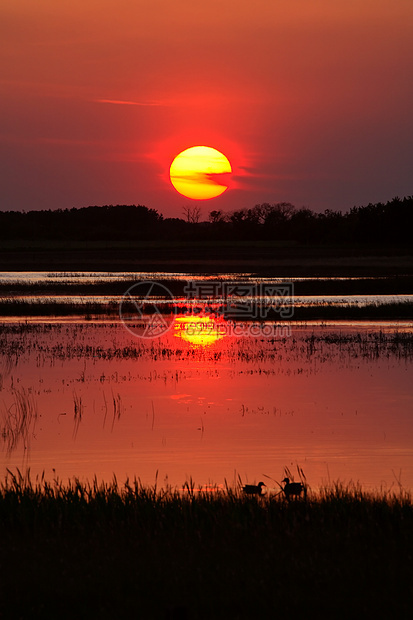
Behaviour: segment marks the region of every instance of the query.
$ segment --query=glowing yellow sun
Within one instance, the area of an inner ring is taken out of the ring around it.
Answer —
[[[180,316],[176,317],[174,325],[174,335],[179,338],[195,346],[201,347],[205,347],[210,345],[225,337],[225,325],[216,321],[214,318],[207,315],[197,316],[189,315],[191,316]]]
[[[186,197],[193,199],[210,199],[221,195],[229,186],[222,182],[222,175],[227,175],[232,172],[231,165],[227,157],[217,150],[211,147],[203,146],[195,146],[182,151],[173,161],[170,167],[170,179],[173,186],[178,192]]]

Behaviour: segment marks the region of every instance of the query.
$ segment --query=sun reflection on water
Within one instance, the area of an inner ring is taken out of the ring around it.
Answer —
[[[212,316],[206,315],[184,315],[175,317],[173,328],[174,336],[183,340],[196,347],[207,347],[222,339],[226,336],[226,326],[224,320],[219,320]]]

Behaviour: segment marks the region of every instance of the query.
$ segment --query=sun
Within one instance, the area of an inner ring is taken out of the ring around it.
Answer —
[[[208,315],[188,316],[179,316],[175,318],[174,327],[174,333],[175,337],[180,338],[185,341],[196,347],[206,347],[213,344],[226,336],[225,329],[225,324]]]
[[[175,189],[181,194],[188,198],[199,200],[209,199],[214,198],[220,195],[228,189],[228,185],[223,182],[232,171],[231,164],[225,155],[216,149],[208,146],[194,146],[183,151],[176,156],[170,167],[170,180]]]

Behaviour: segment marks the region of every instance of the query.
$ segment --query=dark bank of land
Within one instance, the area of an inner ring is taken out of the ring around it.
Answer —
[[[16,212],[0,211],[0,268],[4,271],[10,270],[165,271],[204,272],[245,271],[284,277],[292,276],[353,275],[375,276],[413,273],[413,254],[411,240],[413,225],[413,196],[355,208],[346,213],[327,210],[323,213],[316,213],[306,208],[297,209],[289,203],[261,204],[228,213],[216,210],[210,212],[207,221],[200,221],[199,207],[185,208],[186,218],[164,218],[158,211],[139,205],[97,206],[68,210]]]
[[[158,271],[200,273],[246,272],[266,276],[282,277],[305,276],[311,277],[330,276],[381,276],[413,274],[413,251],[410,245],[383,246],[369,245],[304,245],[265,241],[149,241],[123,242],[110,240],[106,241],[39,241],[25,242],[18,240],[0,242],[0,271]]]
[[[60,482],[31,484],[16,475],[0,488],[1,555],[0,615],[5,618],[87,618],[216,619],[239,619],[307,616],[311,609],[318,618],[383,617],[410,618],[413,593],[413,506],[411,496],[405,492],[366,494],[356,487],[346,489],[337,484],[303,500],[286,501],[281,495],[261,499],[242,496],[238,491],[196,492],[190,485],[183,492],[144,488],[137,482],[121,487],[114,483],[105,486],[74,481],[65,485]]]

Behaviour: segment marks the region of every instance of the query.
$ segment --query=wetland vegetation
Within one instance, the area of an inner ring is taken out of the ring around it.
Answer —
[[[413,505],[411,495],[401,489],[390,492],[364,493],[358,485],[346,486],[336,483],[308,495],[307,500],[286,501],[282,494],[256,498],[243,495],[238,488],[198,490],[190,481],[181,489],[146,487],[137,479],[120,484],[115,480],[107,483],[71,481],[65,484],[59,478],[48,483],[42,476],[33,481],[17,472],[10,472],[0,486],[0,524],[2,533],[0,601],[0,613],[8,618],[51,617],[147,618],[164,620],[169,618],[200,619],[296,617],[314,610],[318,617],[340,618],[365,616],[409,618],[413,593]]]
[[[156,296],[149,296],[144,299],[136,298],[142,314],[150,314],[156,311],[166,315],[198,311],[205,309],[225,318],[233,318],[232,301],[239,307],[244,306],[249,314],[260,320],[282,321],[292,319],[306,321],[316,319],[335,320],[413,319],[413,277],[408,275],[376,278],[368,277],[319,277],[263,278],[257,274],[245,273],[211,275],[191,273],[158,273],[150,274],[69,272],[65,273],[30,273],[24,274],[13,273],[0,277],[0,316],[42,316],[117,317],[124,298],[130,290],[136,296],[136,282],[144,282],[151,278],[157,282]],[[189,299],[186,286],[192,284],[214,291],[198,300]],[[276,287],[286,287],[282,295],[275,298],[265,295],[265,286]],[[247,289],[249,298],[245,301],[237,295],[237,287],[245,294]],[[235,291],[227,299],[225,291],[232,287]],[[132,303],[132,310],[136,316],[136,307]],[[281,307],[289,311],[280,312]]]
[[[308,246],[300,239],[267,239],[263,228],[255,227],[255,239],[242,238],[247,212],[238,223],[218,220],[197,228],[202,238],[192,240],[195,222],[178,223],[182,234],[175,240],[38,239],[0,240],[2,263],[16,269],[132,269],[142,266],[180,265],[198,272],[224,269],[226,265],[248,266],[248,277],[291,275],[297,296],[375,296],[370,301],[305,303],[294,306],[293,332],[288,336],[227,339],[205,351],[172,338],[147,342],[129,336],[119,323],[119,298],[137,281],[133,273],[89,281],[68,272],[70,282],[0,279],[0,316],[4,317],[0,332],[0,438],[4,478],[0,485],[1,572],[0,615],[6,618],[62,617],[181,619],[297,617],[312,610],[319,617],[410,617],[413,594],[413,505],[411,493],[411,423],[408,376],[413,358],[412,301],[401,296],[411,295],[413,267],[410,249],[388,243],[381,248],[357,244]],[[222,471],[233,471],[238,458],[244,482],[255,482],[300,458],[310,475],[308,498],[288,501],[276,486],[261,497],[246,497],[236,483],[215,484]],[[177,458],[203,473],[203,488],[182,477]],[[319,481],[327,463],[348,474],[344,482]],[[185,281],[163,275],[155,278],[180,298]],[[237,225],[240,239],[209,238],[205,230],[221,231]],[[148,484],[153,468],[172,473],[174,482]],[[329,214],[311,221],[314,227],[348,225]],[[375,217],[381,209],[353,212],[352,219]],[[302,215],[291,212],[284,226],[291,231]],[[122,462],[131,478],[109,476]],[[367,492],[353,472],[374,481]],[[161,311],[170,317],[176,309],[166,299]],[[283,321],[276,313],[265,318],[274,325]],[[141,308],[145,314],[155,310],[151,300]]]
[[[106,317],[119,318],[119,304],[122,298],[115,301],[86,301],[60,300],[56,298],[46,298],[30,300],[7,298],[0,299],[0,316],[7,317],[33,317],[37,316],[52,317],[76,316],[82,318]],[[377,302],[360,304],[356,303],[339,305],[327,302],[306,306],[294,307],[294,320],[306,321],[315,320],[363,320],[367,321],[380,319],[387,320],[413,320],[413,302],[409,300],[384,302]],[[183,302],[182,305],[165,303],[161,308],[162,313],[172,316],[173,312],[184,313],[189,311]],[[275,310],[269,309],[266,320],[287,321]],[[141,306],[142,314],[151,314],[156,309],[152,303],[146,303]],[[225,318],[226,314],[225,308],[217,307],[217,313]]]

